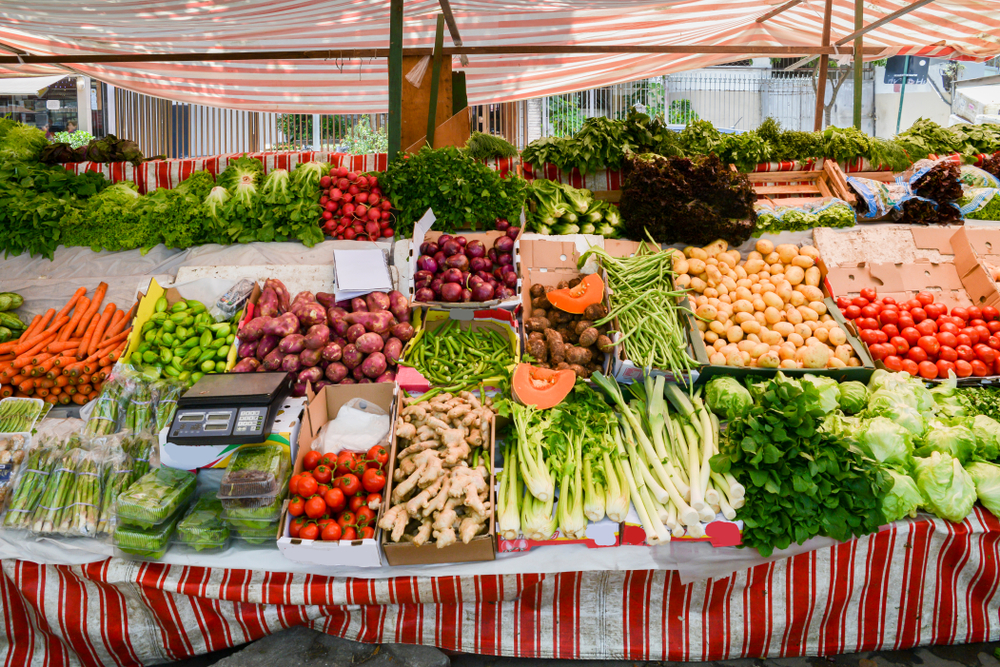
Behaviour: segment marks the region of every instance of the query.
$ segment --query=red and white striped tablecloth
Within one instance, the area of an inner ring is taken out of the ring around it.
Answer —
[[[869,537],[761,565],[720,579],[683,583],[677,571],[626,571],[361,580],[297,574],[173,566],[113,559],[80,566],[45,565],[13,560],[2,561],[0,622],[5,631],[6,665],[139,665],[191,656],[247,642],[298,623],[356,641],[428,644],[460,652],[525,657],[696,661],[756,657],[823,655],[924,645],[1000,640],[1000,600],[995,596],[1000,578],[1000,521],[977,506],[976,513],[959,526],[930,518],[901,522]]]

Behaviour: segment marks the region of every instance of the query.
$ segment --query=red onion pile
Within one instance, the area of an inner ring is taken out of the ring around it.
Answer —
[[[435,241],[421,244],[414,279],[415,291],[414,298],[415,302],[481,302],[510,299],[515,296],[518,277],[514,263],[514,243],[520,232],[520,228],[511,226],[506,219],[497,219],[497,229],[506,233],[494,241],[492,248],[488,249],[481,241],[443,234]]]

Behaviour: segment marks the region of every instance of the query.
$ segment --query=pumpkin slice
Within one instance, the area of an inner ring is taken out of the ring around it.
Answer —
[[[512,390],[515,400],[524,405],[531,405],[541,409],[548,409],[557,405],[565,399],[572,390],[576,381],[576,373],[571,370],[554,370],[531,366],[530,364],[521,363],[517,367],[512,378]]]
[[[570,314],[583,314],[588,306],[601,303],[604,297],[605,288],[602,278],[596,274],[587,274],[577,286],[569,288],[550,291],[547,295],[549,301],[553,306]]]

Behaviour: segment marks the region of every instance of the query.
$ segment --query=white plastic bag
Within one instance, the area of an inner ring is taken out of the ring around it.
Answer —
[[[387,439],[391,423],[390,415],[378,405],[361,398],[355,398],[343,405],[338,412],[337,417],[322,427],[316,440],[313,444],[313,449],[323,454],[337,454],[343,450],[364,452]]]

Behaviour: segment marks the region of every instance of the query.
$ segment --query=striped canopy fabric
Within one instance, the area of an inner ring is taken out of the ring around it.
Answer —
[[[469,101],[474,104],[505,102],[575,91],[718,64],[752,56],[756,47],[820,45],[825,0],[806,0],[762,23],[755,21],[787,0],[450,0],[464,46],[665,45],[746,46],[746,53],[708,54],[624,54],[470,55],[467,68]],[[38,55],[230,52],[388,48],[389,2],[385,0],[6,0],[0,4],[0,51]],[[383,59],[83,64],[63,66],[0,64],[0,76],[77,72],[129,90],[178,101],[248,110],[314,113],[373,113],[387,110],[387,62]],[[865,35],[865,47],[881,47],[881,53],[866,56],[913,55],[981,61],[1000,54],[1000,3],[995,0],[935,0]],[[439,0],[406,0],[403,47],[432,47]],[[832,42],[854,31],[854,0],[833,0]],[[864,0],[866,25],[911,4],[911,0]]]

